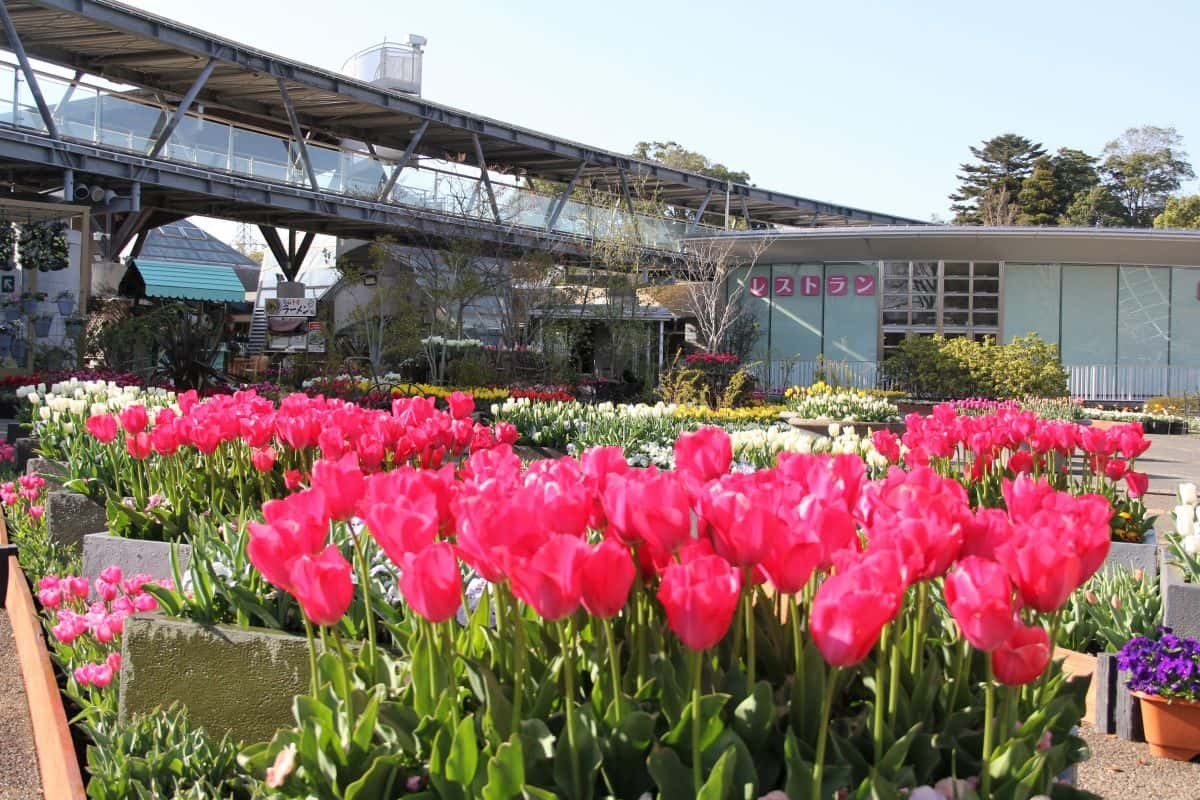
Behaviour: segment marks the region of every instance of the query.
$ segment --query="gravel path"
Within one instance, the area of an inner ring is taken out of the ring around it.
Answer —
[[[8,614],[0,609],[0,800],[36,800],[42,797],[28,708]]]
[[[1107,799],[1120,800],[1127,798],[1155,798],[1159,800],[1197,800],[1200,796],[1200,764],[1151,757],[1147,745],[1122,740],[1113,735],[1099,734],[1091,723],[1082,723],[1082,736],[1088,742],[1092,755],[1090,759],[1079,766],[1077,784],[1079,788],[1095,793]]]

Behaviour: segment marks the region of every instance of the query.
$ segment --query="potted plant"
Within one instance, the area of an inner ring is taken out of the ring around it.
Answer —
[[[78,338],[83,332],[85,325],[85,320],[80,317],[69,317],[64,320],[64,327],[67,336],[71,338]]]
[[[1200,694],[1200,640],[1173,635],[1170,628],[1162,627],[1155,637],[1138,636],[1127,642],[1118,656],[1119,667],[1130,674],[1127,685],[1140,702],[1145,736],[1151,752],[1155,756],[1187,761],[1200,754]]]
[[[13,271],[16,263],[16,232],[11,222],[1,222],[0,227],[0,271]]]
[[[47,338],[50,334],[51,326],[53,317],[46,315],[36,315],[32,320],[34,328],[35,334],[38,338]]]
[[[22,267],[27,270],[36,270],[43,272],[67,269],[69,249],[64,224],[60,222],[28,223],[21,226],[19,238],[20,255]]]
[[[25,314],[30,315],[34,314],[37,310],[39,304],[45,300],[47,296],[45,292],[27,291],[22,293],[21,298],[21,307]]]
[[[61,316],[66,317],[72,314],[75,309],[75,296],[68,290],[64,290],[54,297]]]

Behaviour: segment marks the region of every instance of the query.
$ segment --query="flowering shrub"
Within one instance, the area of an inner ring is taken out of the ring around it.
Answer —
[[[685,356],[684,361],[688,366],[697,367],[736,367],[740,362],[739,356],[732,353],[719,353],[695,352]]]
[[[675,472],[631,469],[617,447],[524,466],[505,445],[470,455],[458,471],[402,468],[365,475],[351,456],[315,463],[310,487],[263,506],[264,522],[250,526],[249,559],[278,590],[294,595],[310,624],[337,632],[358,596],[370,609],[368,538],[395,564],[403,605],[384,624],[393,647],[407,658],[402,682],[370,623],[358,654],[313,651],[316,686],[297,708],[297,727],[244,754],[245,765],[284,797],[341,796],[358,780],[434,789],[440,797],[507,775],[539,796],[719,796],[734,782],[736,796],[827,796],[836,791],[888,793],[955,774],[978,774],[984,798],[1047,790],[1078,750],[1068,731],[1081,714],[1081,683],[1066,683],[1050,659],[1051,628],[1068,595],[1098,569],[1109,549],[1109,502],[1099,494],[1069,495],[1030,475],[1003,482],[1005,509],[972,510],[963,486],[923,465],[870,482],[859,455],[783,454],[774,468],[731,474],[733,443],[722,430],[705,427],[675,442]],[[344,743],[324,750],[316,730],[355,731],[359,719],[374,722],[336,774],[321,767]],[[478,604],[456,622],[465,576],[486,582]],[[928,757],[906,762],[910,747]]]
[[[155,598],[145,591],[150,576],[138,575],[125,579],[119,567],[106,568],[91,586],[86,578],[73,575],[46,575],[38,581],[37,598],[49,616],[46,622],[57,659],[68,674],[68,693],[108,712],[116,712],[116,692],[106,692],[121,666],[120,640],[126,618],[134,613],[152,611],[158,607]]]
[[[1193,702],[1200,700],[1200,643],[1196,639],[1176,637],[1169,628],[1163,627],[1153,638],[1142,636],[1129,640],[1118,655],[1118,667],[1129,674],[1127,685],[1131,690],[1161,697],[1165,699]]]

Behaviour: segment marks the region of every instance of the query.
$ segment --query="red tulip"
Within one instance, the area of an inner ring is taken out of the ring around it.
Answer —
[[[900,441],[896,434],[886,429],[880,429],[873,432],[872,437],[872,442],[876,450],[891,463],[895,464],[899,462],[901,456]]]
[[[812,637],[826,662],[834,666],[845,667],[859,663],[876,644],[884,626],[893,619],[898,611],[904,588],[899,560],[891,551],[882,550],[868,556],[850,568],[826,579],[817,591],[810,611],[809,624]]]
[[[372,535],[393,562],[401,565],[406,555],[422,551],[432,545],[438,532],[439,522],[435,498],[428,494],[410,497],[399,496],[389,503],[382,502],[363,505],[362,518]]]
[[[135,459],[142,460],[148,458],[153,449],[150,435],[144,432],[128,435],[125,440],[126,448],[129,454]]]
[[[261,472],[267,472],[271,471],[277,459],[277,455],[274,448],[268,446],[254,449],[251,454],[251,462],[254,468]]]
[[[1000,555],[1025,604],[1043,613],[1051,613],[1061,607],[1067,598],[1084,581],[1080,557],[1064,539],[1066,534],[1050,524],[1046,527],[1016,533],[1020,538],[1013,547],[1003,549]]]
[[[713,426],[704,426],[693,432],[682,434],[677,440],[674,446],[676,469],[691,491],[695,492],[705,483],[728,473],[732,462],[732,443],[729,434],[723,429]]]
[[[180,437],[172,422],[159,422],[151,432],[150,437],[153,448],[156,453],[166,456],[174,454],[180,445]]]
[[[309,620],[318,625],[334,625],[342,618],[349,606],[354,592],[354,585],[351,578],[351,567],[335,545],[330,544],[318,555],[302,555],[292,563],[290,574],[293,592]]]
[[[469,418],[475,409],[474,399],[471,395],[457,391],[450,394],[446,399],[449,410],[452,417],[457,420],[464,420]]]
[[[588,554],[582,570],[582,603],[590,614],[599,618],[609,618],[615,616],[626,604],[636,571],[629,549],[613,539],[606,539]]]
[[[85,422],[85,426],[89,433],[94,437],[102,444],[109,444],[116,438],[117,432],[117,420],[110,414],[91,415]]]
[[[675,473],[658,471],[650,468],[621,475],[610,475],[603,497],[603,510],[612,530],[627,543],[632,544],[644,541],[664,553],[670,554],[692,537],[692,511],[688,495]]]
[[[1130,498],[1136,498],[1140,497],[1146,493],[1149,487],[1149,475],[1131,470],[1130,470],[1125,473],[1124,478],[1127,487],[1127,491]]]
[[[684,563],[672,563],[664,570],[658,593],[658,597],[666,612],[669,627],[687,647],[693,650],[704,650],[715,645],[723,638],[728,629],[740,595],[741,574],[723,558],[713,555],[699,557]]]
[[[991,653],[993,670],[997,680],[1004,685],[1019,686],[1029,683],[1042,674],[1049,662],[1051,651],[1049,637],[1045,629],[1039,626],[1027,626],[1014,619],[1014,627],[1008,639]]]
[[[770,549],[776,537],[786,534],[789,524],[771,509],[769,493],[752,491],[748,494],[737,490],[732,483],[728,488],[721,483],[713,482],[700,496],[704,520],[710,527],[715,551],[735,565],[743,567],[757,565]]]
[[[583,540],[575,536],[559,534],[551,537],[529,558],[514,556],[509,558],[508,573],[513,593],[548,621],[557,621],[575,612],[582,601],[582,572],[589,548]]]
[[[444,622],[454,616],[461,604],[462,588],[459,566],[451,544],[444,542],[438,542],[427,547],[414,555],[408,555],[404,558],[399,586],[406,601],[421,616],[434,623]]]
[[[149,421],[147,410],[142,404],[135,404],[126,407],[119,414],[120,424],[127,434],[134,435],[143,432],[147,426]]]
[[[1007,469],[1012,472],[1018,474],[1031,472],[1033,467],[1033,454],[1029,451],[1025,450],[1021,450],[1014,453],[1008,458]]]
[[[320,487],[326,502],[326,511],[329,517],[336,520],[346,520],[353,516],[359,501],[365,491],[365,481],[363,473],[359,467],[356,454],[350,452],[336,460],[322,459],[314,463],[312,485]]]
[[[285,487],[289,490],[295,489],[301,485],[304,479],[302,473],[296,469],[292,469],[284,471],[284,479]]]
[[[1109,480],[1116,481],[1120,480],[1125,476],[1128,471],[1128,463],[1121,459],[1113,459],[1106,464],[1104,470],[1106,476]]]
[[[1013,588],[1006,570],[996,562],[969,555],[960,561],[946,576],[944,585],[946,602],[963,635],[971,645],[988,653],[1006,641],[1014,625],[1012,597]]]

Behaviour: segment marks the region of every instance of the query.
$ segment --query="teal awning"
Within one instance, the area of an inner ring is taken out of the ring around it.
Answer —
[[[123,293],[129,288],[133,294],[148,297],[174,298],[220,302],[244,302],[246,297],[245,288],[232,266],[220,265],[205,265],[137,258],[131,261],[127,272],[121,283]]]

